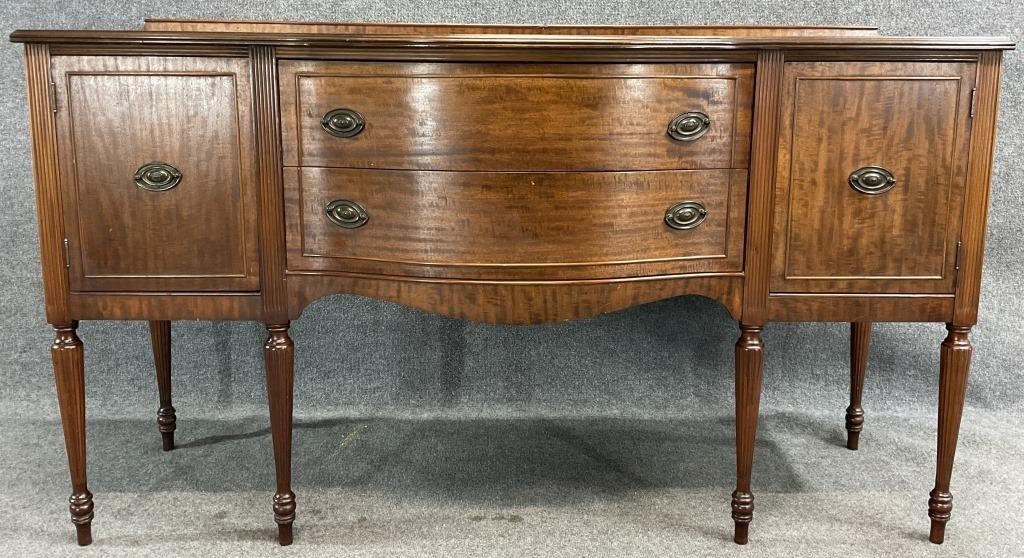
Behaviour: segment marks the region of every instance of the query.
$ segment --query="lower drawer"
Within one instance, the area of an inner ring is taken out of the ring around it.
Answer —
[[[290,271],[334,271],[441,278],[558,280],[607,278],[707,272],[736,272],[741,271],[746,175],[742,170],[607,172],[508,173],[285,168],[288,265]]]

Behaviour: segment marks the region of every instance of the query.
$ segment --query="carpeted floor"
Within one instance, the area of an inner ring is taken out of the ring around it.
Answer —
[[[0,485],[0,506],[9,511],[2,551],[7,556],[318,556],[1023,556],[1024,535],[1012,525],[1024,502],[1023,493],[1005,488],[1024,480],[1017,457],[1024,452],[1024,431],[998,415],[969,410],[963,428],[955,477],[955,511],[943,547],[927,542],[926,500],[933,468],[933,421],[917,417],[871,415],[859,452],[846,450],[840,417],[795,412],[766,414],[762,420],[755,469],[757,508],[748,547],[732,545],[728,501],[733,485],[732,417],[694,417],[676,420],[608,418],[540,419],[300,419],[295,438],[295,481],[299,507],[294,547],[277,548],[269,498],[273,482],[266,418],[227,421],[181,420],[178,449],[163,454],[152,420],[101,420],[90,423],[90,485],[96,496],[95,544],[76,549],[64,506],[67,490],[59,424],[34,419],[0,431],[6,469]]]

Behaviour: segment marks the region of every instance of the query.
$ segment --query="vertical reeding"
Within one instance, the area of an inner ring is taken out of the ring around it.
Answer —
[[[972,348],[969,338],[970,327],[947,325],[948,335],[941,344],[940,355],[940,377],[937,448],[939,458],[936,473],[936,490],[948,493],[966,391]]]
[[[68,272],[64,265],[63,246],[64,228],[61,216],[61,201],[57,160],[56,131],[50,96],[50,55],[48,45],[28,43],[25,48],[26,73],[33,158],[33,171],[36,189],[36,200],[41,252],[42,270],[47,321],[52,324],[65,323],[70,319],[68,312]]]
[[[274,47],[256,46],[250,49],[255,140],[259,190],[259,219],[261,268],[261,290],[265,323],[283,323],[288,321],[288,309],[284,270],[285,270],[283,186],[282,175],[277,67]]]
[[[953,322],[958,325],[974,325],[977,320],[977,308],[979,303],[981,276],[994,153],[1000,78],[1000,66],[1002,53],[998,51],[987,51],[979,55],[976,83],[976,116],[973,120],[961,237],[962,251],[956,286]]]
[[[779,113],[778,104],[781,96],[784,62],[783,52],[776,50],[765,50],[758,54],[755,82],[753,135],[748,194],[746,240],[744,267],[744,298],[741,322],[749,324],[763,324],[768,318],[767,306],[769,289],[772,215],[778,142]]]

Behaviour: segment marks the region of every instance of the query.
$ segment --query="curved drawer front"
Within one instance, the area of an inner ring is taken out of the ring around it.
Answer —
[[[588,173],[519,173],[400,171],[295,168],[285,169],[289,270],[339,271],[429,277],[496,279],[588,279],[698,272],[737,272],[741,270],[746,171],[738,170]]]
[[[448,65],[428,64],[359,65],[327,62],[281,62],[284,161],[286,165],[424,170],[537,171],[651,170],[747,167],[753,70],[749,65],[527,66],[498,68],[479,64]],[[677,140],[668,133],[672,122],[683,114],[675,127]]]

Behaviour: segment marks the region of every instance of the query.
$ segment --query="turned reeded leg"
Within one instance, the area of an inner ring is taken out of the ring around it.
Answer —
[[[295,518],[295,496],[291,489],[291,452],[292,430],[294,347],[288,333],[288,324],[281,325],[268,325],[268,338],[265,345],[265,361],[271,428],[276,474],[276,491],[273,501],[274,516],[279,529],[278,536],[280,545],[284,546],[292,543],[292,525]]]
[[[947,324],[948,335],[941,344],[938,413],[937,463],[935,486],[929,496],[929,515],[931,519],[930,542],[937,544],[943,544],[946,523],[950,518],[952,507],[952,496],[950,492],[950,482],[966,390],[972,347],[968,338],[970,327]]]
[[[734,522],[734,541],[738,544],[747,544],[749,525],[752,519],[754,504],[754,499],[751,490],[751,475],[763,372],[763,344],[761,336],[761,326],[740,324],[741,334],[735,346],[735,358],[736,450],[737,484],[732,496],[732,515]]]
[[[172,405],[171,370],[171,325],[169,321],[150,321],[149,326],[159,394],[159,406],[157,414],[158,428],[162,438],[162,447],[165,452],[174,449],[174,432],[176,428],[176,411]]]
[[[846,411],[846,428],[848,432],[847,448],[851,450],[858,450],[860,433],[863,429],[864,417],[864,411],[862,405],[862,396],[866,372],[872,326],[871,322],[852,322],[850,336],[850,403]]]
[[[64,325],[54,325],[55,339],[51,349],[55,379],[72,485],[72,494],[69,500],[69,507],[72,520],[76,527],[78,544],[84,546],[92,543],[91,525],[94,507],[92,495],[87,487],[86,461],[84,374],[84,347],[76,333],[77,321]]]

